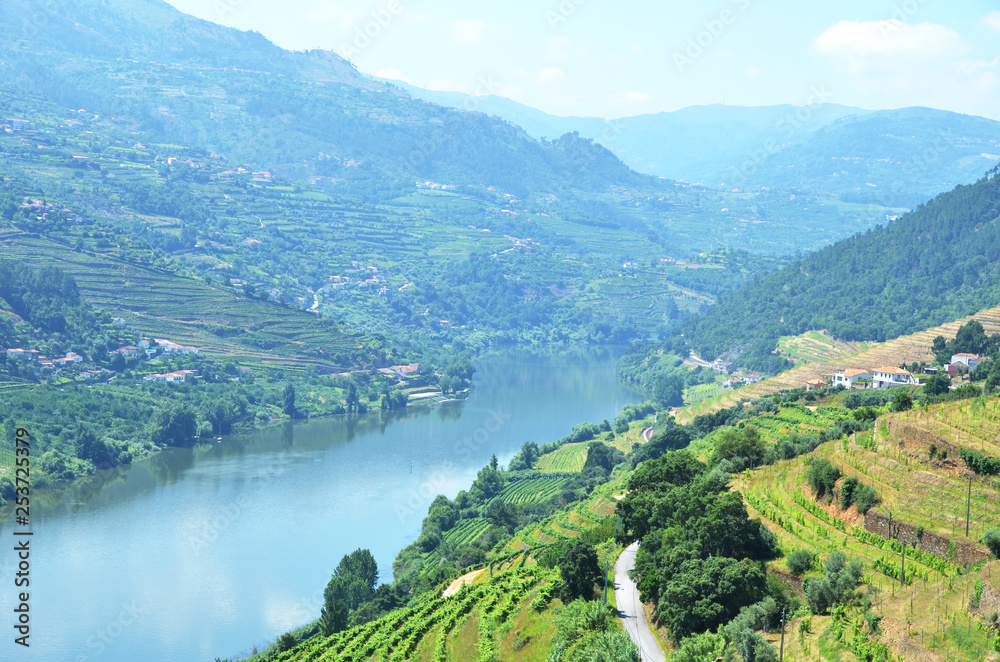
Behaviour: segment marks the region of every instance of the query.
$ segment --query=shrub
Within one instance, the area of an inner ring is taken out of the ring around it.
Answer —
[[[877,491],[873,487],[864,485],[856,490],[853,499],[859,513],[865,514],[873,507],[879,503],[880,499]]]
[[[811,486],[816,493],[817,498],[824,496],[827,492],[831,492],[840,476],[840,471],[826,459],[819,459],[812,462],[806,474],[808,480]]]
[[[814,558],[812,553],[804,549],[798,549],[791,553],[787,558],[787,564],[790,572],[796,576],[800,576],[809,570],[812,566]]]
[[[996,529],[989,529],[984,533],[983,542],[994,556],[1000,558],[1000,532]]]

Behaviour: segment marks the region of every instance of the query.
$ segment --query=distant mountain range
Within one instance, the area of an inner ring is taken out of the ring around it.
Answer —
[[[959,184],[971,183],[1000,160],[1000,121],[927,108],[874,111],[828,103],[799,106],[738,107],[721,105],[693,106],[674,111],[609,120],[591,117],[558,117],[496,95],[472,96],[459,93],[424,90],[398,81],[390,81],[416,97],[438,104],[494,115],[514,123],[536,138],[560,136],[571,131],[600,143],[637,171],[712,187],[797,189],[834,194],[845,201],[872,203],[890,207],[912,207]]]

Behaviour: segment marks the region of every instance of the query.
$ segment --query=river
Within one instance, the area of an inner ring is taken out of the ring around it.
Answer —
[[[639,398],[618,385],[614,377],[615,356],[578,353],[569,355],[508,352],[478,361],[474,388],[465,402],[284,425],[190,449],[169,449],[130,466],[107,472],[69,490],[36,494],[32,502],[31,581],[31,647],[27,650],[13,644],[14,559],[7,543],[0,548],[2,632],[0,659],[52,661],[191,661],[240,656],[319,616],[323,589],[341,556],[362,546],[371,550],[378,562],[382,581],[391,581],[391,564],[397,552],[415,539],[432,498],[439,492],[451,497],[468,486],[493,453],[505,464],[525,441],[548,442],[565,435],[575,423],[612,418],[622,406]],[[12,541],[9,508],[0,535]]]

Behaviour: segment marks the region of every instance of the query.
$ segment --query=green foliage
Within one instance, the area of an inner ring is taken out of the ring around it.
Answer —
[[[1000,530],[991,528],[984,532],[983,539],[983,544],[989,549],[991,554],[996,558],[1000,558]]]
[[[837,481],[840,477],[840,471],[827,460],[821,459],[812,460],[806,473],[807,480],[818,498],[832,492]]]
[[[951,384],[951,378],[946,374],[939,374],[928,377],[923,388],[924,393],[931,396],[944,395],[949,392]]]
[[[615,465],[624,460],[624,454],[620,451],[610,447],[600,442],[590,442],[588,449],[587,458],[584,466],[584,470],[593,467],[598,467],[608,473],[612,471]]]
[[[295,419],[296,413],[296,398],[294,384],[288,383],[285,387],[283,393],[283,405],[282,410],[285,415]]]
[[[616,627],[617,618],[611,607],[598,602],[576,600],[566,605],[556,617],[556,633],[547,662],[640,662],[639,651],[626,634]]]
[[[812,567],[815,558],[813,553],[805,549],[797,549],[787,556],[786,560],[790,572],[796,576],[801,576]]]
[[[742,427],[726,429],[716,438],[712,455],[712,464],[718,464],[723,461],[730,461],[730,471],[737,471],[758,466],[763,462],[767,445],[756,427],[747,425]]]
[[[325,632],[336,632],[346,627],[350,612],[357,610],[362,604],[372,601],[375,597],[375,587],[378,581],[378,566],[368,549],[358,549],[342,558],[324,591],[324,604],[321,616],[321,626]]]
[[[657,617],[670,633],[673,640],[678,642],[691,634],[711,630],[737,616],[741,609],[760,600],[765,592],[765,574],[759,563],[747,559],[740,561],[722,555],[705,559],[691,559],[682,563],[677,571],[665,585],[662,596],[657,606]]]
[[[670,662],[700,662],[713,661],[724,656],[727,646],[726,639],[723,635],[711,632],[704,632],[686,637],[680,643],[677,649],[670,658]]]
[[[824,565],[825,573],[822,578],[810,577],[804,581],[803,586],[810,608],[816,613],[825,613],[833,606],[851,599],[864,571],[862,563],[855,558],[849,561],[843,553],[838,551],[830,554]]]
[[[563,583],[561,591],[561,597],[565,603],[576,599],[591,600],[594,595],[594,584],[602,577],[602,572],[598,564],[597,555],[593,546],[581,540],[573,540],[567,544],[566,548],[559,560],[559,568]]]
[[[961,448],[959,450],[961,458],[971,470],[981,475],[995,475],[1000,473],[1000,458],[991,457],[973,449]]]

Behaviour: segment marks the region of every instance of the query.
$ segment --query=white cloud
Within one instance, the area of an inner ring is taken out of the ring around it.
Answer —
[[[567,37],[560,35],[554,35],[548,41],[545,50],[545,58],[550,61],[561,61],[566,60],[569,56],[569,46],[570,42]]]
[[[841,22],[832,26],[814,39],[812,46],[815,53],[828,57],[835,71],[847,76],[842,85],[865,98],[867,106],[888,108],[915,105],[943,108],[965,113],[994,116],[1000,93],[1000,59],[992,48],[988,52],[977,50],[956,32],[944,26],[930,23],[910,24],[897,20],[870,22]]]
[[[760,75],[762,71],[760,67],[756,65],[750,65],[746,67],[746,75],[749,77],[756,77]]]
[[[387,68],[375,72],[375,76],[380,78],[403,81],[407,83],[413,84],[411,80],[397,68]]]
[[[538,72],[536,79],[539,84],[544,85],[549,85],[565,81],[566,77],[565,73],[560,69],[556,67],[545,67]]]
[[[630,52],[632,56],[639,57],[644,54],[644,43],[637,41],[632,44],[630,48]]]
[[[982,22],[986,27],[995,32],[1000,32],[1000,10],[994,10],[982,18]]]
[[[814,40],[813,47],[816,52],[830,57],[847,61],[852,69],[863,68],[867,60],[874,58],[903,57],[910,59],[926,59],[961,56],[972,48],[956,32],[942,25],[927,23],[913,25],[896,20],[866,22],[860,21],[842,21],[828,28]]]
[[[476,45],[482,42],[487,23],[481,20],[471,19],[457,19],[451,23],[451,37],[456,43],[468,45]]]

